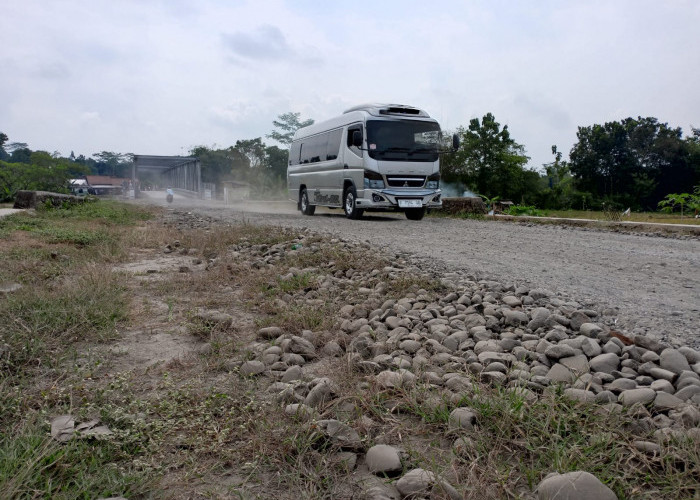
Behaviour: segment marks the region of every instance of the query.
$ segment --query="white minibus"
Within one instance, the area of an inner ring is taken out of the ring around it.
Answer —
[[[317,206],[343,208],[347,218],[360,219],[365,211],[403,211],[409,220],[422,220],[427,208],[437,208],[441,206],[440,174],[439,161],[441,134],[439,123],[424,111],[410,106],[371,104],[352,107],[338,117],[296,130],[290,149],[287,178],[290,199],[296,201],[298,209],[305,215],[313,215]],[[453,148],[459,146],[456,135],[453,139]]]

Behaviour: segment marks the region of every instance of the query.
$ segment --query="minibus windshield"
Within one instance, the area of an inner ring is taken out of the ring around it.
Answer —
[[[370,157],[377,160],[390,161],[416,161],[433,162],[438,160],[438,146],[440,139],[440,129],[437,122],[413,120],[368,120],[366,124],[368,149]]]

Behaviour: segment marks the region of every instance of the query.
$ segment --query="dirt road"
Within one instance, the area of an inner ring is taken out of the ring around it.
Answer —
[[[584,305],[617,308],[617,327],[626,332],[644,334],[676,344],[700,347],[700,240],[667,238],[638,234],[625,234],[564,226],[523,224],[482,220],[466,220],[427,218],[419,222],[406,220],[401,214],[370,214],[360,221],[347,220],[340,211],[318,209],[314,217],[301,216],[292,202],[279,202],[226,206],[216,204],[196,205],[186,200],[177,200],[170,208],[190,210],[226,220],[302,228],[363,241],[392,252],[412,254],[434,269],[463,272],[483,279],[547,289]]]

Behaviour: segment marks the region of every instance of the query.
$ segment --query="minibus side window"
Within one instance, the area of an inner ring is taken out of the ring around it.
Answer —
[[[327,142],[327,150],[325,158],[328,161],[337,159],[339,152],[342,133],[342,129],[337,129],[329,132]]]
[[[358,131],[362,132],[362,124],[356,124],[348,127],[347,138],[346,143],[348,148],[356,155],[360,157],[362,156],[362,152],[361,152],[360,148],[353,146],[352,142],[353,132]]]

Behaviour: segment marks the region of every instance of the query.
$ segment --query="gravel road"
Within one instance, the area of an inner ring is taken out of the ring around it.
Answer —
[[[400,214],[368,214],[360,221],[346,220],[341,211],[318,209],[314,217],[302,216],[291,202],[275,202],[234,206],[189,206],[186,200],[177,200],[171,208],[187,210],[226,220],[302,228],[362,241],[394,253],[409,253],[435,270],[463,272],[482,279],[546,289],[587,306],[616,309],[617,328],[624,332],[647,335],[674,344],[700,348],[700,240],[668,238],[639,234],[626,234],[565,226],[528,224],[480,220],[464,220],[427,218],[421,221],[408,221]]]

